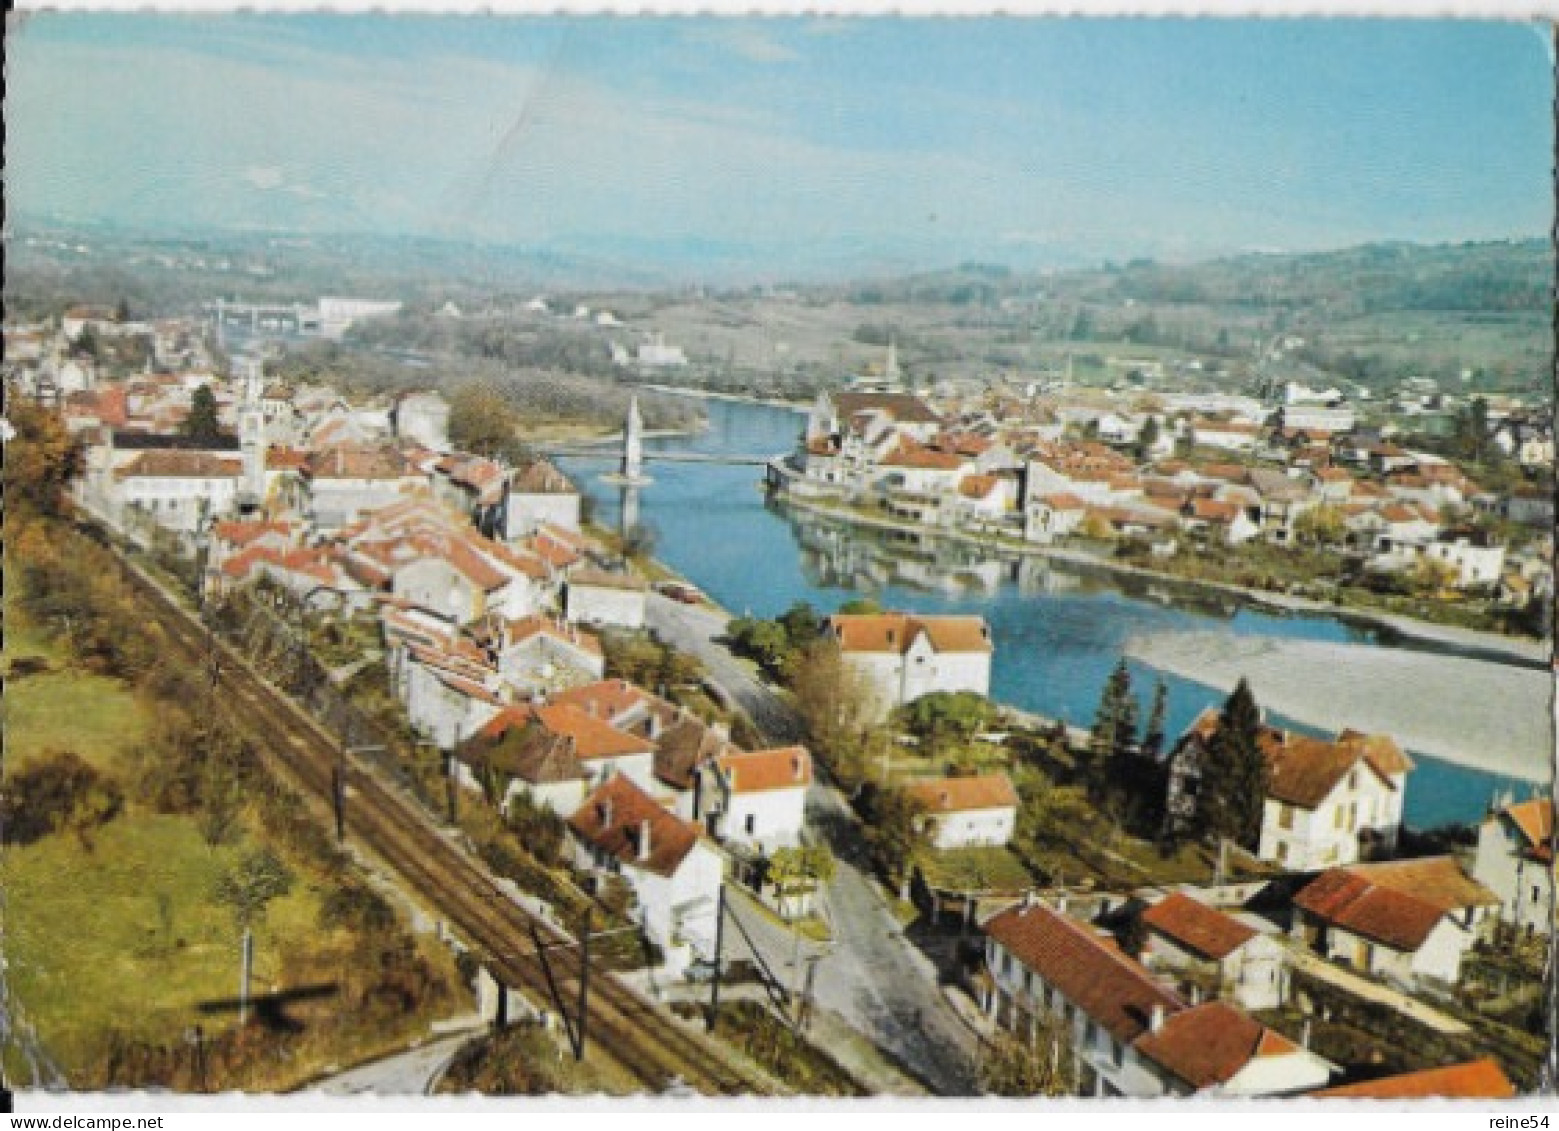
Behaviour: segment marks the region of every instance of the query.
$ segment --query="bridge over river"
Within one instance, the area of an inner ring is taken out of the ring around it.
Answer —
[[[720,454],[650,450],[646,449],[640,457],[643,462],[703,463],[708,464],[766,466],[775,460],[783,458],[784,452],[767,455],[755,454]],[[535,449],[547,458],[564,457],[571,459],[620,463],[623,459],[623,449],[602,445],[587,446],[542,446]]]

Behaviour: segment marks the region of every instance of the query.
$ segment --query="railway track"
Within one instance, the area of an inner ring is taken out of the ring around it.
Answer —
[[[346,828],[356,844],[369,850],[459,932],[495,976],[508,987],[527,990],[545,1000],[577,1001],[582,961],[576,941],[519,906],[498,889],[484,866],[439,831],[419,805],[346,757]],[[591,969],[587,1029],[594,1045],[653,1092],[679,1085],[712,1095],[768,1094],[778,1090],[776,1083],[659,1009],[609,972]],[[247,728],[264,755],[280,766],[313,797],[329,804],[341,755],[337,740],[296,704],[265,681],[231,646],[217,637],[221,684],[228,692],[229,709]],[[120,554],[128,582],[146,598],[145,608],[188,662],[197,666],[208,656],[206,629],[171,594]]]

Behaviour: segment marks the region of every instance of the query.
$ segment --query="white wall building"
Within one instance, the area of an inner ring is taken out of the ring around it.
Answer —
[[[1190,1005],[1094,929],[1036,901],[1025,901],[986,920],[988,988],[984,1005],[998,1023],[1021,1036],[1034,1034],[1046,1025],[1060,1026],[1069,1041],[1080,1095],[1144,1098],[1195,1095],[1256,1096],[1294,1094],[1325,1085],[1333,1069],[1328,1063],[1223,1002]]]
[[[677,818],[626,777],[616,776],[594,789],[568,822],[578,864],[622,877],[637,899],[635,917],[649,939],[665,951],[665,973],[674,977],[695,958],[713,958],[723,865],[722,856],[703,839],[697,826]]]
[[[1499,918],[1523,931],[1549,935],[1553,930],[1555,916],[1554,899],[1555,875],[1552,843],[1554,831],[1554,802],[1549,798],[1539,798],[1507,805],[1492,813],[1481,825],[1472,876],[1499,898]]]
[[[1453,857],[1443,856],[1356,865],[1328,870],[1296,895],[1294,933],[1328,958],[1406,988],[1454,986],[1459,979],[1461,959],[1485,933],[1498,914],[1499,896],[1466,875]]]
[[[732,752],[713,759],[698,771],[695,814],[717,838],[768,853],[775,849],[799,846],[804,825],[806,793],[813,780],[812,759],[805,747],[797,746],[752,752]]]
[[[1003,774],[941,778],[913,782],[903,788],[923,809],[922,830],[933,848],[944,849],[980,846],[1006,846],[1014,831],[1019,798],[1010,780]]]
[[[623,573],[613,573],[591,568],[579,568],[570,575],[565,585],[566,616],[569,621],[576,623],[608,625],[629,628],[642,628],[645,623],[647,595],[647,587],[641,578]]]
[[[1142,960],[1147,969],[1190,972],[1216,982],[1218,997],[1234,1001],[1242,1009],[1263,1010],[1280,1008],[1286,998],[1289,984],[1283,944],[1184,892],[1173,892],[1143,912],[1146,940]]]
[[[993,647],[988,626],[982,618],[961,616],[919,616],[901,613],[831,616],[825,631],[837,643],[846,666],[861,679],[876,715],[883,717],[894,708],[931,693],[968,691],[988,696]]]

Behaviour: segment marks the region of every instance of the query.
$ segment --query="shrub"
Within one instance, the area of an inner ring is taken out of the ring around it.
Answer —
[[[123,806],[123,791],[117,782],[103,775],[73,751],[51,751],[40,761],[17,773],[5,786],[4,795],[0,797],[0,826],[6,844],[27,845],[61,829],[72,828],[89,848],[91,831],[111,820]]]

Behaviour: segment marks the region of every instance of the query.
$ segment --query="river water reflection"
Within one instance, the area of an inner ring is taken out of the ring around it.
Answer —
[[[989,622],[996,649],[991,692],[998,701],[1089,726],[1106,678],[1131,636],[1165,632],[1206,631],[1391,645],[1376,631],[1326,616],[1282,615],[1245,605],[1239,599],[1022,556],[998,557],[981,548],[915,535],[872,532],[764,500],[759,467],[651,462],[652,483],[636,499],[641,521],[656,530],[656,555],[734,613],[773,616],[801,599],[828,613],[850,598],[868,594],[890,609],[981,614]],[[793,446],[803,418],[787,409],[731,402],[708,401],[709,430],[698,436],[647,440],[646,451],[693,451],[710,454],[778,454]],[[1523,797],[1531,787],[1418,755],[1406,803],[1406,820],[1417,827],[1479,819],[1493,792],[1509,783]],[[1179,733],[1201,710],[1222,700],[1219,692],[1167,676],[1169,733]],[[593,498],[602,524],[618,523],[620,491],[600,481],[604,462],[566,459],[558,461]],[[1133,680],[1146,712],[1156,672],[1133,664]]]

